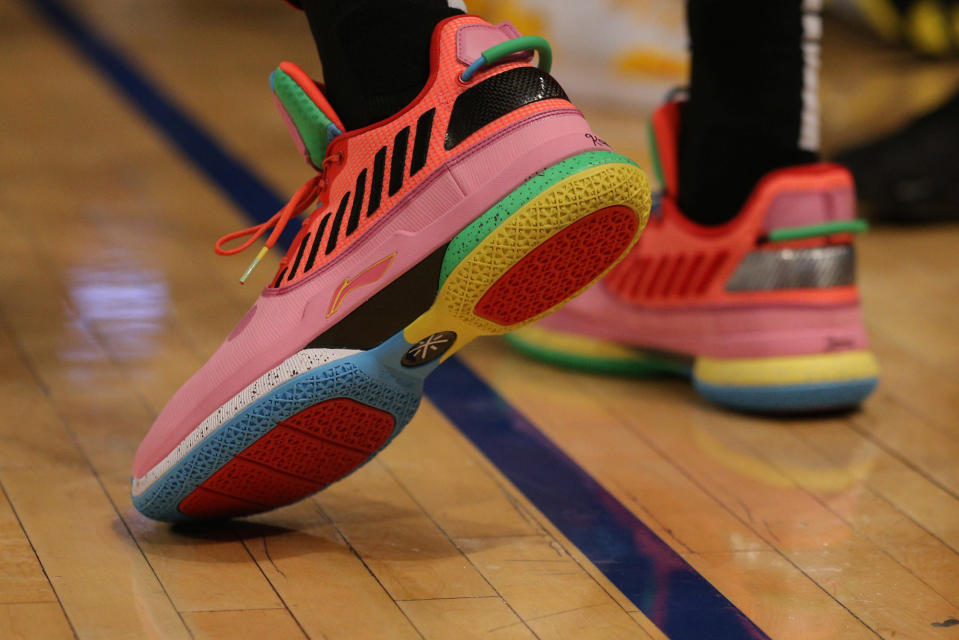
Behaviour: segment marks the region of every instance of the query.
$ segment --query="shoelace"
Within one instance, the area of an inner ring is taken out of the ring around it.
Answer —
[[[272,231],[264,245],[240,278],[240,284],[244,283],[262,259],[275,244],[291,218],[299,216],[316,201],[326,186],[325,174],[329,164],[342,162],[342,154],[338,153],[325,158],[317,175],[308,180],[293,196],[286,206],[265,222],[221,237],[215,245],[216,254],[225,256],[234,255],[247,249],[272,227]],[[552,59],[551,47],[546,40],[538,36],[523,36],[501,43],[484,51],[461,75],[461,80],[466,83],[480,70],[516,53],[532,50],[539,54],[538,67],[548,73],[551,67]],[[250,237],[239,246],[232,248],[225,248],[226,244],[246,236]]]
[[[314,203],[326,187],[326,171],[329,164],[342,162],[342,154],[338,153],[325,158],[318,173],[301,186],[295,193],[287,204],[268,220],[260,224],[225,235],[218,240],[215,246],[215,253],[224,256],[235,255],[247,249],[272,227],[272,232],[261,249],[241,277],[239,282],[243,285],[252,272],[278,240],[290,219],[300,215]],[[240,246],[226,249],[225,244],[246,236],[250,236]]]

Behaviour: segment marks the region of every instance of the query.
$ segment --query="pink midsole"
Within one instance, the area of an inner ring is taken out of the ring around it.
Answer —
[[[649,309],[626,303],[609,294],[601,285],[592,288],[557,313],[541,321],[541,327],[561,332],[585,335],[626,345],[690,355],[723,358],[748,358],[822,353],[867,348],[868,344],[859,304],[820,306],[801,305],[724,307],[679,309]]]
[[[264,372],[278,365],[388,284],[452,238],[467,225],[537,172],[581,152],[610,149],[597,145],[582,114],[572,109],[535,115],[502,130],[443,165],[398,204],[356,244],[313,275],[279,291],[266,289],[255,305],[209,361],[173,396],[138,449],[133,466],[134,477],[140,478],[172,451],[195,427]],[[332,317],[326,318],[332,296],[346,278],[354,278],[372,264],[395,253],[388,275],[376,284],[364,288],[365,295],[349,295]]]

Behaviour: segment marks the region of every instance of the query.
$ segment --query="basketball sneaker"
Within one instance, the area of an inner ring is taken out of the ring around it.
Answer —
[[[346,131],[318,85],[294,64],[282,63],[270,77],[274,97],[297,146],[316,173],[270,221],[224,237],[217,245],[218,253],[233,254],[270,232],[251,269],[277,240],[288,221],[320,202],[304,221],[270,285],[209,360],[169,401],[138,449],[133,466],[132,495],[136,508],[153,519],[175,521],[229,517],[265,511],[311,495],[362,466],[402,430],[417,410],[425,376],[477,336],[506,333],[546,315],[599,278],[633,247],[649,216],[649,189],[643,171],[596,136],[549,72],[551,54],[545,39],[520,35],[509,22],[494,26],[474,16],[455,16],[437,25],[430,47],[431,75],[420,95],[396,116],[357,131]]]
[[[557,314],[508,338],[522,352],[559,364],[607,373],[641,374],[667,372],[689,375],[700,394],[721,405],[754,412],[793,412],[835,409],[857,405],[876,388],[879,365],[868,348],[856,284],[853,236],[867,227],[855,218],[854,186],[850,174],[842,166],[824,163],[774,170],[760,181],[736,218],[719,227],[703,227],[686,218],[677,206],[678,180],[677,144],[682,104],[673,101],[656,112],[652,118],[651,139],[664,192],[640,243],[607,277]]]

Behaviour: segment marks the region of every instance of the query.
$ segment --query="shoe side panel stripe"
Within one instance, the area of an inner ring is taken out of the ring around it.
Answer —
[[[370,195],[367,211],[367,216],[370,217],[377,211],[380,205],[385,172],[386,154],[386,148],[384,145],[376,154],[374,160],[373,174],[371,182]]]
[[[395,136],[391,162],[391,170],[389,189],[389,195],[393,197],[402,187],[404,179],[406,158],[408,147],[410,132],[410,127],[405,127]]]
[[[679,286],[678,293],[679,296],[684,297],[688,295],[690,288],[695,276],[705,259],[704,255],[701,253],[697,253],[692,259],[690,264],[687,268],[686,273]]]
[[[703,277],[697,289],[697,294],[701,295],[705,293],[711,285],[716,276],[725,262],[728,256],[727,252],[721,252],[716,255],[703,275]]]
[[[329,223],[331,216],[328,212],[322,219],[317,230],[304,270],[305,272],[309,272],[312,268],[315,262],[319,246],[324,237],[326,228]]]
[[[418,118],[413,150],[410,165],[410,176],[413,176],[425,166],[427,160],[427,156],[432,135],[433,125],[436,109],[434,108],[426,112]]]
[[[336,214],[334,218],[328,242],[325,251],[326,255],[331,254],[336,248],[342,223],[350,197],[351,193],[347,192],[341,200]]]
[[[297,273],[306,247],[310,240],[311,234],[307,233],[300,244],[294,262],[290,271],[290,277],[293,278]]]
[[[361,211],[365,196],[367,173],[365,168],[357,178],[355,189],[355,195],[353,200],[353,204],[350,217],[346,229],[346,235],[348,236],[355,232],[359,225]]]

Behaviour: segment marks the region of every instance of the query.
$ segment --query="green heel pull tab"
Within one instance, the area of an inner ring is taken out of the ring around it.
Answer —
[[[321,167],[329,144],[342,131],[295,79],[280,66],[270,76],[271,89],[276,97],[290,127],[294,140],[308,161],[316,168]]]
[[[552,51],[548,41],[539,36],[523,36],[499,44],[489,48],[482,52],[482,57],[490,64],[512,54],[528,50],[536,51],[539,55],[538,68],[546,73],[550,72],[552,64]]]
[[[804,226],[775,229],[768,232],[767,240],[771,242],[787,241],[845,233],[857,234],[867,231],[869,227],[868,221],[861,219],[851,219]]]
[[[485,50],[481,54],[462,74],[461,81],[468,82],[481,69],[493,64],[510,55],[526,51],[536,51],[539,55],[538,68],[545,73],[549,73],[552,65],[552,51],[548,41],[539,36],[521,36],[493,46]]]

